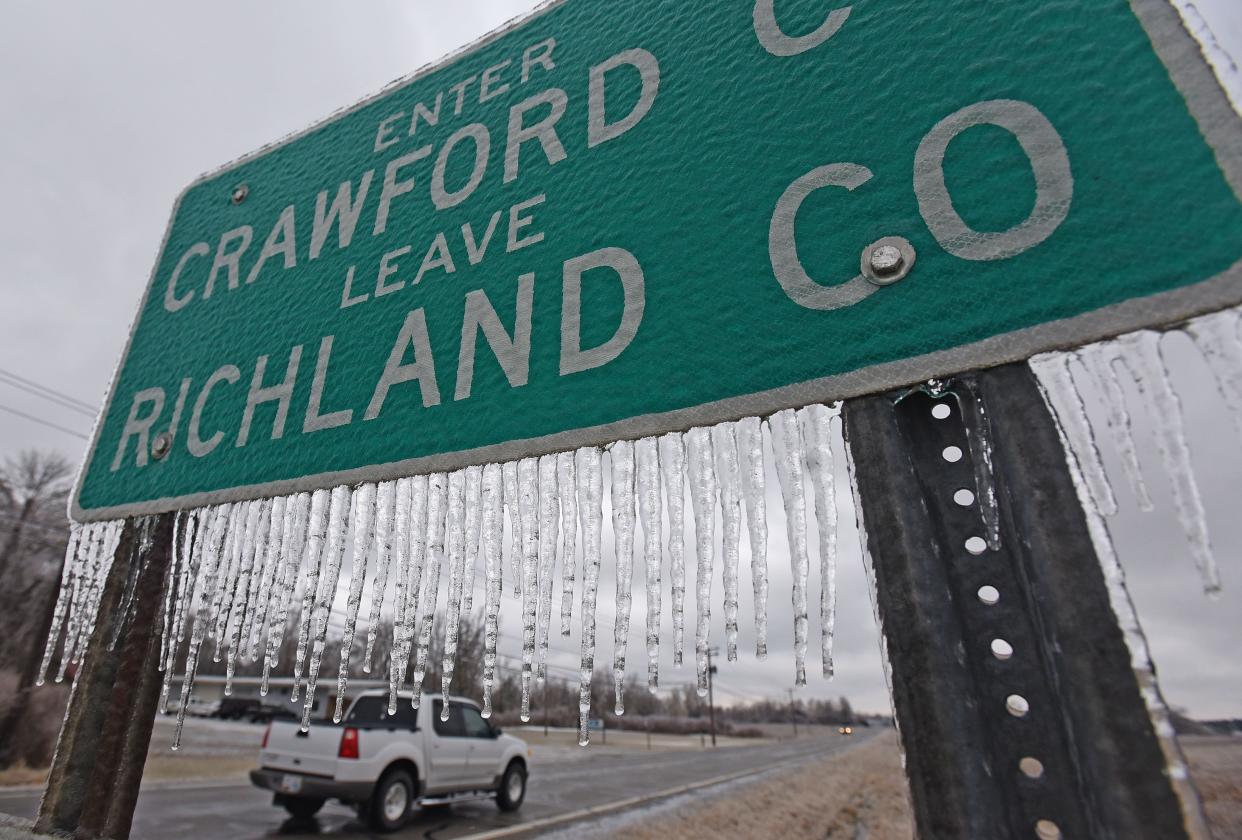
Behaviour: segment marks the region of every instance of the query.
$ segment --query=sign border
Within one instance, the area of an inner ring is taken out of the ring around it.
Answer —
[[[1182,288],[1132,299],[1070,318],[1048,322],[956,347],[799,383],[666,412],[639,415],[619,421],[471,449],[154,500],[84,510],[78,502],[88,467],[93,461],[121,372],[152,289],[183,198],[194,188],[342,118],[401,87],[442,69],[570,0],[545,0],[527,13],[311,125],[201,175],[184,188],[175,200],[157,256],[99,414],[69,499],[69,519],[79,522],[99,521],[279,495],[367,481],[380,481],[610,443],[754,416],[766,416],[783,409],[862,396],[965,371],[1025,360],[1038,353],[1070,349],[1139,329],[1174,325],[1199,315],[1242,304],[1242,256],[1222,273]],[[1172,0],[1129,0],[1129,4],[1205,139],[1234,194],[1242,201],[1242,120]]]

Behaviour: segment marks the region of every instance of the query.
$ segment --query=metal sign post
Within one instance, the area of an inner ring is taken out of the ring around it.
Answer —
[[[1187,782],[1177,791],[1166,772],[1166,758],[1145,704],[1054,423],[1029,367],[1020,363],[957,378],[938,399],[921,391],[873,396],[846,402],[844,418],[891,675],[891,685],[919,834],[923,837],[1018,838],[1043,837],[1144,838],[1208,837],[1196,797]],[[990,550],[985,541],[971,435],[991,438],[991,477],[1000,513],[1000,546]]]
[[[105,837],[120,840],[128,838],[162,685],[159,669],[160,642],[158,621],[172,548],[173,514],[127,519],[117,547],[113,567],[105,585],[93,633],[80,671],[76,676],[35,827],[40,832],[70,833],[79,838]]]

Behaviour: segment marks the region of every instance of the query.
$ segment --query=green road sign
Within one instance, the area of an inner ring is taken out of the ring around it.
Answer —
[[[997,364],[1242,302],[1242,128],[1175,11],[1162,0],[1055,0],[1039,3],[782,0],[711,2],[562,0],[314,127],[196,181],[180,197],[75,495],[74,517],[97,519],[447,468],[635,437],[883,389],[965,369]]]

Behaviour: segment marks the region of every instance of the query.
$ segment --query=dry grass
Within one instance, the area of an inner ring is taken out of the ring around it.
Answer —
[[[1219,736],[1183,736],[1180,741],[1191,768],[1191,774],[1203,802],[1209,823],[1216,838],[1242,838],[1242,738]]]
[[[0,770],[0,787],[14,786],[41,785],[45,783],[48,771],[48,767],[38,768],[31,768],[22,761],[17,764]]]
[[[779,837],[783,840],[798,838],[829,838],[833,840],[854,840],[860,836],[873,840],[908,840],[913,834],[904,774],[901,768],[895,733],[889,731],[841,755],[776,775],[728,796],[710,800],[672,816],[628,827],[613,835],[624,840],[664,840],[671,838],[714,840],[721,838]]]
[[[255,755],[244,757],[222,756],[201,756],[149,753],[145,766],[143,776],[144,781],[203,779],[226,779],[247,780],[249,771],[257,767],[257,750]]]

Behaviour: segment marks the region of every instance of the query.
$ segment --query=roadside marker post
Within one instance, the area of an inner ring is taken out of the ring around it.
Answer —
[[[844,419],[891,676],[891,686],[919,837],[1030,838],[1039,824],[1054,837],[1207,838],[1201,808],[1170,733],[1159,738],[1142,696],[1155,685],[1139,683],[1068,467],[1056,426],[1027,364],[1014,364],[955,378],[938,399],[919,389],[846,401]],[[992,474],[1001,518],[1000,548],[974,553],[965,546],[983,531],[977,498],[965,507],[953,498],[962,487],[977,492],[969,437],[983,433],[991,439]],[[952,463],[942,453],[955,446],[963,456]],[[932,416],[936,405],[948,405],[948,416]],[[969,409],[981,399],[986,420]]]

